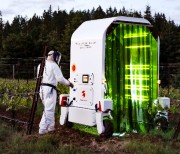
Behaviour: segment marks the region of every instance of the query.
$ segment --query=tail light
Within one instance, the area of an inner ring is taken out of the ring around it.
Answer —
[[[67,96],[63,96],[60,101],[60,106],[67,106],[68,97]]]
[[[99,100],[99,109],[98,107],[99,111],[102,111],[101,102]]]

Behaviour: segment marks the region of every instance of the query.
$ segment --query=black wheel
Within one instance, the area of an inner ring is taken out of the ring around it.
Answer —
[[[160,117],[158,117],[155,121],[155,129],[160,129],[164,131],[166,131],[168,127],[168,122],[166,118],[162,116]]]
[[[103,136],[108,138],[112,136],[114,130],[112,121],[110,120],[103,120],[103,124],[105,129],[104,133],[100,134]]]

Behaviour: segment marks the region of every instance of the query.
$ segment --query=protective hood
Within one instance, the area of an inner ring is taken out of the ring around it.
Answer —
[[[59,65],[61,58],[61,53],[57,51],[50,51],[48,54],[48,56],[52,56],[54,61]]]

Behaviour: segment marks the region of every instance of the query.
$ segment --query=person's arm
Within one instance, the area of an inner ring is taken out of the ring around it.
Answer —
[[[74,85],[68,80],[64,78],[64,77],[61,70],[56,63],[54,66],[53,72],[57,81],[63,84],[71,87],[72,89]]]

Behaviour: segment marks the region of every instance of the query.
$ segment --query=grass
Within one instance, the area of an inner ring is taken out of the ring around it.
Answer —
[[[141,141],[133,141],[128,144],[123,147],[126,148],[128,152],[131,152],[135,154],[179,154],[179,153],[178,149],[173,149],[173,147],[167,143],[168,144],[163,145],[163,144],[150,143],[152,142],[148,141],[142,143]]]
[[[44,153],[51,154],[66,154],[71,153],[76,154],[76,153],[80,154],[89,153],[87,149],[86,150],[82,148],[78,147],[78,148],[73,146],[73,145],[64,146],[58,139],[50,135],[41,136],[37,135],[27,136],[8,127],[1,121],[0,128],[0,153],[3,154],[17,154],[19,153],[24,154],[22,153],[31,154],[33,153],[38,154],[46,154]]]
[[[98,135],[97,128],[96,127],[92,127],[78,124],[74,124],[73,127],[73,129],[76,129],[90,134],[97,135]]]
[[[14,154],[18,153],[25,154],[23,153],[30,154],[67,154],[72,153],[74,154],[95,153],[91,150],[90,152],[88,145],[85,147],[77,147],[70,142],[65,144],[59,140],[59,138],[54,135],[50,134],[41,136],[39,135],[28,135],[30,136],[25,135],[21,132],[14,130],[1,121],[0,122],[0,154]],[[180,150],[180,142],[175,142],[171,140],[172,131],[167,133],[157,131],[153,131],[148,134],[137,134],[133,137],[125,137],[117,138],[117,137],[104,140],[97,144],[98,150],[103,150],[107,153],[118,153],[123,151],[124,153],[137,154],[178,154]],[[81,129],[86,131],[90,129],[92,133],[92,128],[87,128],[88,127],[83,128],[83,126],[75,126],[78,127],[82,127]],[[78,143],[78,138],[77,141]]]
[[[154,136],[158,136],[167,141],[170,140],[172,140],[172,138],[174,134],[174,130],[173,129],[165,131],[165,132],[159,129],[155,129],[151,130],[148,134],[148,135],[156,137]]]

